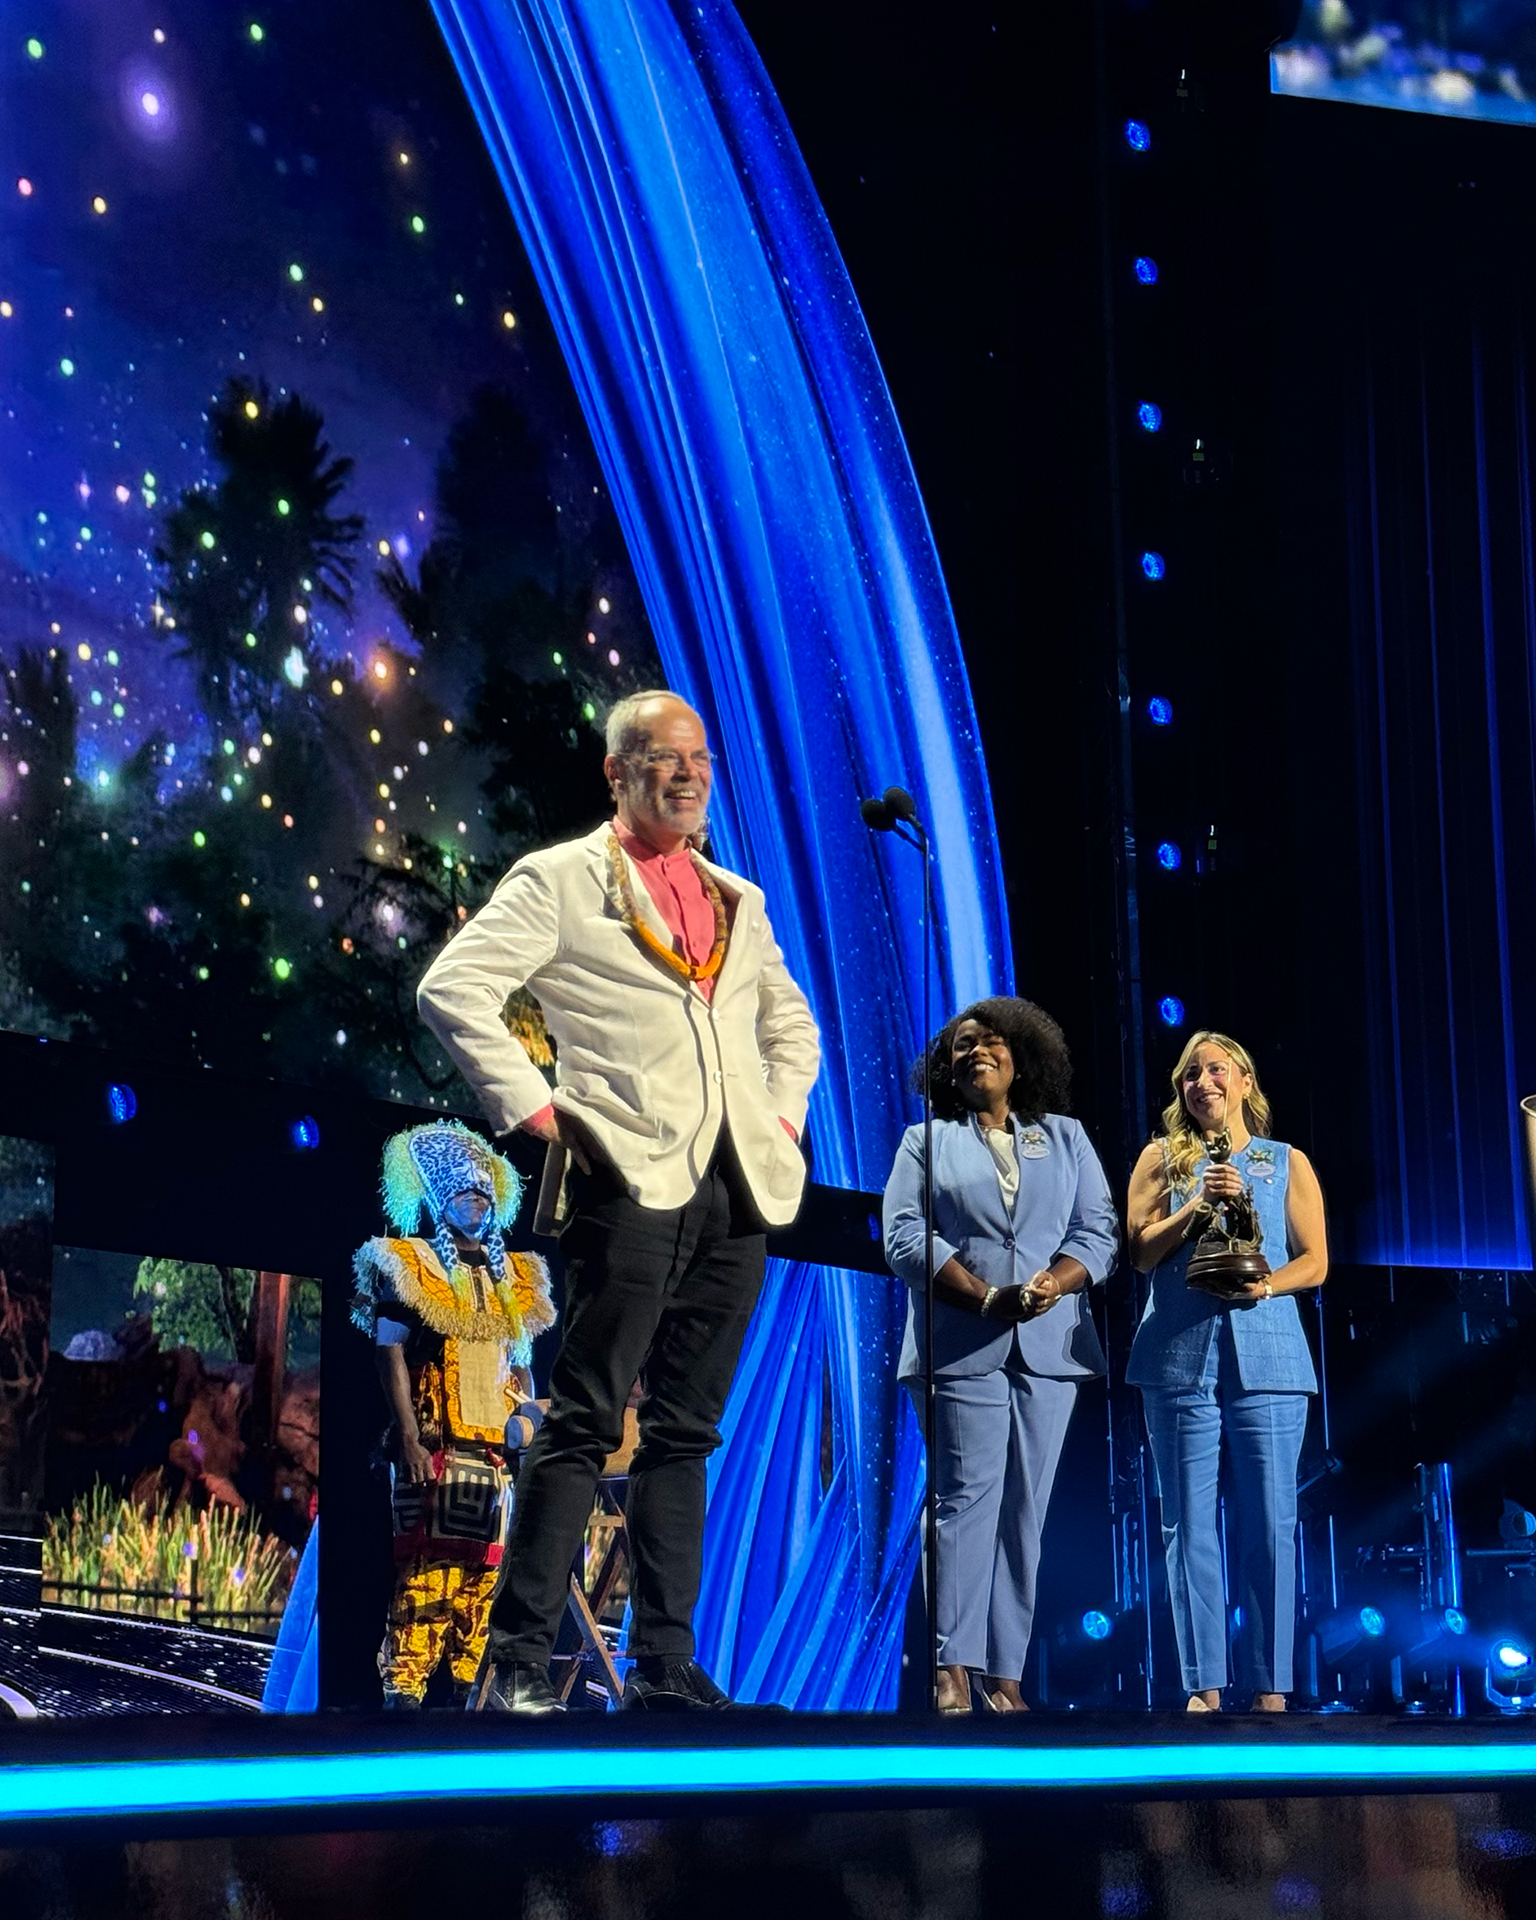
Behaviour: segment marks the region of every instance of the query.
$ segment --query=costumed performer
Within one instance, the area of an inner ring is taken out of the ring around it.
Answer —
[[[1106,1371],[1086,1289],[1105,1279],[1115,1263],[1119,1232],[1106,1176],[1082,1125],[1067,1114],[1071,1067],[1062,1031],[1040,1008],[1020,998],[993,998],[968,1007],[944,1027],[917,1068],[933,1097],[934,1301],[936,1576],[933,1623],[938,1642],[940,1712],[970,1712],[974,1675],[984,1707],[1001,1712],[1025,1708],[1020,1685],[1032,1629],[1042,1529],[1079,1382]],[[923,1128],[918,1124],[904,1134],[884,1196],[884,1244],[893,1271],[913,1289],[898,1373],[924,1415],[924,1316],[917,1296],[924,1285]]]
[[[1228,1636],[1218,1512],[1220,1448],[1228,1449],[1233,1485],[1235,1605],[1241,1609],[1239,1680],[1255,1711],[1282,1711],[1293,1682],[1298,1464],[1316,1375],[1294,1295],[1322,1286],[1328,1270],[1324,1206],[1317,1177],[1303,1152],[1270,1136],[1271,1114],[1248,1051],[1224,1034],[1201,1030],[1192,1035],[1171,1075],[1173,1097],[1162,1115],[1163,1133],[1144,1149],[1133,1172],[1127,1207],[1132,1264],[1151,1275],[1149,1295],[1130,1355],[1126,1380],[1141,1388],[1160,1501],[1169,1594],[1188,1710],[1217,1710],[1228,1679]],[[1270,1271],[1220,1298],[1185,1280],[1195,1246],[1219,1211],[1247,1195]]]
[[[626,697],[609,714],[604,768],[615,816],[587,836],[524,856],[434,962],[419,987],[419,1008],[500,1133],[521,1126],[549,1143],[544,1193],[561,1186],[567,1283],[560,1350],[550,1373],[548,1414],[520,1473],[507,1577],[493,1607],[487,1704],[530,1714],[559,1710],[547,1669],[571,1570],[604,1461],[621,1440],[624,1407],[637,1377],[642,1389],[626,1505],[633,1568],[626,1706],[671,1710],[730,1706],[727,1695],[696,1660],[692,1618],[701,1578],[707,1464],[765,1269],[765,1228],[789,1224],[799,1207],[806,1171],[798,1144],[820,1055],[815,1021],[775,942],[760,888],[699,855],[715,767],[701,717],[677,696],[656,690]],[[555,1095],[501,1018],[509,994],[525,985],[537,998],[557,1052]]]
[[[484,1651],[491,1604],[503,1557],[509,1486],[508,1452],[530,1440],[541,1418],[529,1372],[532,1338],[554,1323],[547,1268],[538,1256],[507,1251],[501,1232],[516,1215],[523,1182],[508,1162],[461,1122],[424,1124],[395,1135],[384,1148],[382,1185],[386,1212],[399,1237],[370,1239],[356,1254],[353,1320],[372,1340],[391,1419],[386,1444],[391,1466],[396,1585],[378,1661],[386,1709],[418,1709],[439,1661],[449,1660],[455,1701],[465,1705]],[[416,1236],[424,1213],[433,1227],[430,1239]]]

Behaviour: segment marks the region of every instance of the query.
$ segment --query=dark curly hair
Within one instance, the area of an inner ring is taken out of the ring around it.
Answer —
[[[953,1081],[951,1055],[954,1033],[965,1020],[972,1020],[998,1034],[1007,1044],[1014,1059],[1014,1078],[1008,1094],[1009,1106],[1026,1125],[1039,1120],[1046,1112],[1070,1112],[1071,1061],[1065,1038],[1058,1024],[1036,1004],[1018,997],[996,997],[974,1003],[955,1015],[933,1040],[925,1055],[913,1066],[913,1088],[921,1094],[926,1076],[937,1118],[959,1118],[968,1111]]]

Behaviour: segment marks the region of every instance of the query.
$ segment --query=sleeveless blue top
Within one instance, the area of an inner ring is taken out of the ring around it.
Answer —
[[[1316,1375],[1294,1295],[1260,1300],[1251,1306],[1230,1306],[1186,1284],[1185,1275],[1196,1242],[1186,1242],[1153,1270],[1148,1300],[1132,1346],[1125,1378],[1131,1385],[1188,1390],[1202,1381],[1211,1344],[1224,1320],[1230,1325],[1241,1384],[1246,1391],[1317,1391]],[[1254,1138],[1230,1160],[1252,1190],[1265,1255],[1273,1272],[1288,1261],[1286,1217],[1290,1149],[1286,1143]],[[1205,1155],[1172,1197],[1176,1206],[1188,1198],[1208,1163]]]

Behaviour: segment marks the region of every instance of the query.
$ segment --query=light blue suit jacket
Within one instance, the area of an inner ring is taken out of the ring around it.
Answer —
[[[996,1163],[974,1118],[934,1122],[935,1273],[952,1257],[991,1286],[1020,1286],[1062,1254],[1080,1260],[1094,1283],[1103,1281],[1114,1266],[1118,1244],[1117,1218],[1104,1172],[1081,1124],[1067,1116],[1048,1114],[1030,1129],[1011,1119],[1020,1165],[1019,1188],[1010,1212],[1001,1191]],[[1016,1352],[1029,1372],[1055,1379],[1103,1375],[1106,1366],[1085,1291],[1067,1296],[1047,1312],[1017,1327],[968,1312],[937,1298],[934,1303],[935,1374],[964,1378],[994,1371]],[[885,1251],[893,1271],[913,1289],[898,1376],[909,1380],[922,1372],[924,1223],[922,1211],[923,1129],[914,1125],[904,1135],[885,1191],[883,1215]]]

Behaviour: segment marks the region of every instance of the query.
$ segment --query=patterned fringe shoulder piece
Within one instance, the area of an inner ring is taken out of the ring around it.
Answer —
[[[508,1341],[525,1351],[533,1337],[555,1323],[547,1265],[537,1254],[513,1253],[507,1256],[505,1278],[491,1286],[488,1306],[476,1306],[474,1284],[468,1270],[456,1264],[450,1275],[429,1243],[420,1239],[374,1238],[359,1249],[354,1259],[355,1292],[350,1316],[362,1332],[373,1334],[376,1316],[394,1300],[410,1308],[428,1327],[446,1337],[470,1341]]]

